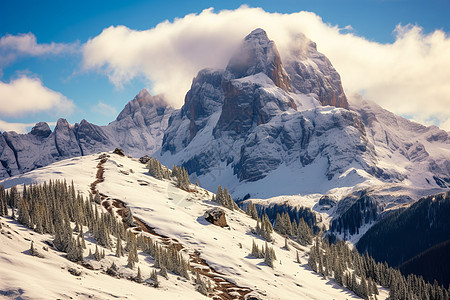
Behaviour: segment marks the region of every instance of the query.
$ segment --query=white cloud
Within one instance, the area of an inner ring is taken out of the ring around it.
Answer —
[[[1,120],[0,121],[0,131],[14,131],[18,133],[25,133],[30,132],[28,131],[37,124],[34,123],[11,123]],[[50,126],[55,126],[57,122],[48,122],[49,127]]]
[[[16,117],[32,113],[52,110],[57,112],[70,113],[75,108],[73,102],[60,93],[52,90],[44,86],[40,79],[36,78],[32,78],[24,76],[6,83],[0,81],[0,116]]]
[[[75,52],[78,48],[78,43],[69,44],[61,43],[55,43],[53,42],[49,44],[44,43],[38,44],[35,34],[29,33],[25,34],[14,35],[6,34],[0,38],[0,67],[4,67],[14,61],[20,56],[33,56],[52,55],[56,55]]]
[[[264,28],[271,39],[275,41],[282,57],[289,54],[292,42],[299,33],[303,33],[318,44],[318,49],[328,57],[341,75],[344,87],[348,94],[356,92],[364,93],[365,97],[398,114],[408,115],[416,119],[438,118],[443,124],[450,116],[450,39],[441,29],[425,35],[419,26],[397,26],[394,31],[395,42],[384,44],[368,40],[353,33],[348,23],[341,28],[325,23],[319,16],[309,12],[302,12],[289,14],[269,13],[259,8],[249,8],[244,6],[236,10],[215,12],[211,9],[206,10],[199,14],[192,14],[170,22],[166,21],[149,30],[141,31],[132,30],[124,26],[110,27],[94,38],[89,40],[83,47],[83,68],[103,71],[116,86],[121,86],[136,77],[145,77],[153,87],[152,93],[164,93],[174,105],[179,106],[183,103],[184,96],[198,70],[205,67],[224,68],[233,50],[245,35],[257,27]]]
[[[100,100],[97,104],[92,107],[92,111],[99,113],[106,116],[116,116],[117,114],[117,110],[116,108],[101,101]]]
[[[447,120],[441,122],[440,127],[445,130],[449,132],[450,132],[450,118],[445,119]]]

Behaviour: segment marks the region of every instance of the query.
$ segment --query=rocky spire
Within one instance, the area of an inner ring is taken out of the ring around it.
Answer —
[[[315,43],[302,34],[298,34],[293,40],[292,44],[289,48],[290,52],[283,60],[285,68],[291,80],[292,88],[294,92],[307,94],[311,93],[316,94],[322,105],[327,105],[344,108],[348,109],[348,104],[346,96],[343,89],[340,76],[326,56],[318,51]]]
[[[238,52],[234,54],[228,64],[227,69],[235,78],[240,78],[261,73],[265,74],[279,87],[286,91],[291,91],[291,85],[289,77],[282,65],[280,55],[274,42],[269,39],[266,33],[263,29],[256,29],[246,36]]]
[[[162,95],[152,96],[144,87],[134,98],[134,99],[129,102],[119,114],[116,120],[119,121],[123,119],[128,116],[130,116],[133,118],[137,111],[141,111],[143,107],[150,108],[154,108],[164,111],[165,108],[169,106],[169,105],[166,101]]]

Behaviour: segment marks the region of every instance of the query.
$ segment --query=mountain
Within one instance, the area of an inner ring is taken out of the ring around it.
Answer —
[[[93,207],[100,215],[96,220],[111,219],[121,221],[124,209],[129,209],[137,225],[127,231],[136,234],[138,241],[143,236],[164,247],[171,247],[185,259],[189,260],[192,270],[187,279],[170,271],[165,279],[161,274],[154,254],[150,255],[138,244],[138,261],[134,268],[127,267],[127,257],[116,257],[117,236],[109,236],[109,246],[102,246],[95,232],[101,231],[101,226],[84,225],[82,236],[87,248],[82,250],[83,262],[75,263],[66,259],[66,253],[56,249],[56,236],[49,234],[40,234],[20,224],[9,216],[0,216],[0,295],[25,299],[82,298],[109,299],[113,298],[144,299],[148,298],[189,299],[207,299],[200,292],[197,276],[212,283],[209,293],[210,299],[361,299],[352,292],[337,285],[334,280],[313,272],[307,264],[309,247],[303,246],[294,241],[289,241],[289,249],[284,249],[285,238],[277,233],[272,233],[273,239],[269,246],[275,250],[276,258],[273,268],[266,265],[263,258],[256,258],[251,255],[253,241],[261,248],[266,242],[253,232],[257,221],[240,211],[220,207],[212,198],[214,194],[192,184],[187,187],[188,191],[177,188],[175,179],[159,180],[149,175],[147,167],[136,159],[108,152],[67,159],[0,182],[8,188],[14,183],[21,192],[24,183],[36,185],[47,181],[46,189],[50,188],[49,180],[61,180],[74,181],[68,193],[86,199],[85,207]],[[227,226],[223,228],[209,223],[204,214],[212,208],[223,211]],[[101,198],[101,205],[89,200],[93,182]],[[151,271],[158,270],[159,288],[152,287]],[[95,253],[96,248],[106,256],[97,260],[89,252]],[[29,249],[32,241],[35,249],[42,256],[32,256]],[[380,287],[379,299],[386,299],[389,293]],[[142,276],[142,283],[136,282],[138,267]],[[121,242],[124,248],[128,237],[124,234]],[[80,241],[79,232],[69,234]],[[116,268],[114,273],[108,272],[114,262]],[[45,199],[30,205],[43,205]],[[110,226],[107,232],[108,237],[115,226]],[[45,188],[39,187],[41,192],[45,195]],[[98,181],[100,171],[102,180]],[[64,203],[62,198],[57,203]],[[89,214],[82,214],[87,219]],[[27,186],[28,193],[32,187]]]
[[[301,34],[293,40],[290,52],[282,58],[276,46],[263,29],[256,29],[245,38],[224,69],[202,69],[195,77],[180,109],[174,109],[167,104],[162,96],[152,96],[144,89],[126,105],[115,121],[106,126],[97,126],[84,120],[72,126],[61,118],[52,132],[46,123],[38,123],[27,135],[5,132],[0,135],[0,178],[5,178],[33,170],[65,158],[87,155],[120,147],[130,156],[155,155],[165,166],[180,165],[186,168],[192,180],[211,191],[215,191],[218,185],[226,186],[234,198],[244,206],[251,201],[258,205],[259,209],[274,212],[283,206],[288,211],[304,208],[312,209],[329,225],[336,236],[356,242],[366,230],[393,208],[412,203],[422,197],[444,191],[450,187],[450,143],[449,134],[435,126],[427,127],[407,120],[387,111],[375,104],[356,97],[346,98],[338,72],[327,58],[317,50],[316,44]],[[272,222],[276,216],[270,215]]]
[[[325,56],[317,51],[315,44],[303,36],[299,36],[298,43],[285,60],[281,58],[274,43],[262,29],[256,29],[245,38],[239,50],[232,57],[224,70],[203,69],[199,72],[186,96],[184,106],[171,116],[163,141],[159,158],[166,165],[183,165],[202,186],[214,190],[219,183],[227,186],[235,198],[268,198],[282,195],[309,194],[322,194],[339,200],[345,196],[371,187],[370,194],[381,198],[397,189],[397,204],[406,201],[411,202],[423,196],[438,192],[450,186],[450,160],[448,154],[450,143],[448,133],[434,126],[426,127],[397,116],[372,103],[356,98],[349,103],[343,90],[339,75]]]
[[[134,99],[130,101],[120,113],[115,121],[106,126],[97,126],[84,120],[71,126],[65,119],[59,119],[53,131],[43,122],[37,123],[28,134],[18,134],[14,132],[3,132],[0,136],[0,179],[27,172],[47,165],[53,162],[67,158],[86,155],[119,147],[123,148],[129,155],[140,156],[154,153],[161,143],[169,117],[174,110],[165,101],[162,96],[152,96],[144,88]]]

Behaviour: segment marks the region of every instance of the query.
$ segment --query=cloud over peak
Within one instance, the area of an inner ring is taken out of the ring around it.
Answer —
[[[351,32],[348,24],[342,28],[325,23],[318,15],[310,12],[301,12],[288,14],[268,13],[261,9],[243,6],[238,9],[216,12],[212,9],[205,10],[199,14],[191,14],[173,21],[165,21],[150,29],[142,31],[133,30],[123,26],[111,26],[83,45],[83,69],[94,70],[105,73],[113,84],[120,87],[135,78],[141,78],[152,86],[152,93],[164,93],[174,106],[181,106],[192,79],[200,69],[207,67],[224,68],[228,60],[243,38],[254,29],[259,27],[265,29],[270,39],[275,41],[282,58],[290,54],[297,37],[302,33],[316,43],[318,50],[327,56],[341,75],[344,87],[348,94],[361,93],[367,98],[398,114],[408,115],[418,119],[440,119],[441,125],[448,124],[450,116],[450,38],[443,32],[439,30],[426,35],[419,26],[401,25],[394,29],[395,42],[386,44],[370,41]]]

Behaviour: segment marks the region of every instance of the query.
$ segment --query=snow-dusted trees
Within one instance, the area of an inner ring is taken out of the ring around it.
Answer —
[[[3,216],[8,215],[7,203],[6,194],[5,190],[3,185],[0,185],[0,216]]]
[[[312,228],[301,218],[299,221],[298,226],[296,232],[296,239],[300,244],[305,246],[311,244],[312,242],[313,236],[314,236]]]
[[[123,248],[121,239],[119,235],[117,235],[116,238],[116,249],[115,256],[120,258],[120,257],[124,256],[124,248]]]
[[[311,244],[313,236],[313,231],[311,227],[305,222],[303,218],[300,218],[298,223],[293,219],[292,223],[288,213],[284,212],[281,214],[277,214],[275,223],[274,230],[279,233],[286,236],[293,237],[296,241],[305,246]]]
[[[275,225],[274,230],[278,232],[283,235],[291,236],[293,235],[292,224],[289,215],[285,212],[280,215],[279,212],[276,217]]]
[[[273,228],[267,215],[263,215],[261,220],[259,217],[257,220],[257,224],[255,229],[255,233],[258,235],[259,235],[265,239],[265,240],[270,242],[273,240],[272,236]]]
[[[149,174],[159,180],[166,179],[174,178],[176,181],[177,187],[182,188],[180,189],[188,190],[191,183],[189,177],[188,173],[184,167],[173,166],[172,170],[170,170],[166,167],[161,164],[156,158],[152,158],[148,161],[147,165],[149,172]]]
[[[265,254],[264,252],[264,248],[260,249],[259,248],[253,239],[252,245],[252,249],[250,254],[254,257],[257,258],[264,258]]]
[[[152,281],[153,286],[157,288],[158,286],[159,288],[159,284],[158,277],[156,271],[157,270],[153,270],[151,273],[150,278]]]
[[[265,242],[265,246],[262,246],[261,249],[260,249],[253,239],[252,246],[251,255],[256,258],[264,258],[264,262],[269,266],[273,268],[274,267],[273,263],[276,258],[275,252],[273,248],[273,247],[268,246],[268,242]]]
[[[180,189],[188,190],[191,183],[189,177],[188,173],[184,167],[181,167],[173,166],[172,172],[172,176],[176,178],[177,182],[177,187],[182,188]]]
[[[128,255],[128,262],[127,266],[132,269],[134,268],[135,264],[135,263],[139,262],[138,254],[137,249],[138,248],[136,235],[128,230],[127,241],[127,243],[125,249],[129,252]]]
[[[67,259],[74,262],[83,261],[83,249],[82,244],[79,237],[77,240],[71,238],[67,249]]]
[[[256,220],[258,217],[258,212],[254,203],[252,202],[250,202],[246,209],[246,213],[254,219]]]
[[[151,238],[141,235],[137,235],[137,243],[142,250],[146,253],[153,257],[155,261],[155,267],[163,269],[163,266],[167,270],[186,278],[189,279],[189,275],[188,272],[190,268],[189,263],[178,250],[176,246],[172,244],[167,246],[163,246],[155,242]]]
[[[265,244],[265,254],[264,261],[269,267],[273,268],[274,266],[273,262],[276,260],[276,256],[273,247],[268,246],[268,245],[267,241]]]
[[[229,209],[234,210],[239,210],[239,208],[237,204],[234,201],[226,188],[225,187],[222,191],[222,188],[219,184],[214,200],[221,205]]]
[[[201,276],[199,272],[195,272],[197,273],[195,280],[196,286],[197,291],[206,296],[213,291],[212,284],[211,286],[211,281],[207,278],[203,276]]]
[[[308,265],[315,271],[325,276],[334,277],[337,283],[353,291],[359,296],[365,299],[373,299],[378,293],[377,284],[390,289],[390,299],[397,300],[411,300],[419,299],[440,300],[449,299],[449,291],[436,283],[434,284],[426,283],[422,277],[414,275],[409,275],[406,279],[399,270],[390,267],[385,263],[376,263],[373,258],[367,255],[362,256],[355,250],[350,250],[344,242],[339,242],[335,244],[329,244],[325,241],[316,238],[314,244],[311,248],[309,255]]]
[[[164,179],[169,179],[170,177],[170,171],[164,166],[155,158],[152,158],[148,161],[147,166],[149,170],[149,174],[157,179],[161,180]]]

